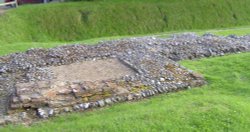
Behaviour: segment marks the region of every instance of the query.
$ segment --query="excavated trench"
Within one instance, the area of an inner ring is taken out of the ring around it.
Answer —
[[[243,36],[239,37],[235,36],[222,37],[206,34],[202,36],[198,36],[194,34],[173,35],[171,38],[165,39],[150,37],[134,38],[103,42],[95,46],[77,45],[70,45],[47,49],[32,49],[22,53],[11,54],[6,56],[0,57],[0,115],[0,124],[13,123],[30,123],[41,118],[47,118],[55,116],[59,114],[75,111],[82,111],[93,108],[101,107],[115,103],[140,99],[162,93],[171,92],[189,88],[201,86],[206,83],[202,76],[178,64],[177,60],[192,59],[213,56],[219,56],[231,53],[236,53],[249,51],[250,47],[250,36]]]

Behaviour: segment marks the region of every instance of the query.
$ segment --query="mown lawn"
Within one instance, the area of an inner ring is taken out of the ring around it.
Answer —
[[[185,66],[201,73],[205,76],[209,84],[200,88],[195,88],[190,90],[182,91],[177,93],[165,94],[157,96],[137,102],[130,102],[114,105],[114,106],[96,110],[90,112],[76,113],[61,116],[42,123],[35,124],[29,127],[21,126],[7,126],[0,129],[1,132],[10,131],[20,132],[25,131],[68,131],[113,131],[184,131],[226,131],[245,132],[250,131],[250,83],[250,53],[242,53],[240,54],[230,55],[222,57],[208,58],[195,61],[182,61],[181,63]]]

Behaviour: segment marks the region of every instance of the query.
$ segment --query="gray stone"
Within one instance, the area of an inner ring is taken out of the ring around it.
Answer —
[[[76,111],[80,110],[80,106],[79,105],[75,105],[74,104],[73,109]]]
[[[112,102],[116,103],[117,101],[116,97],[111,97]]]
[[[165,87],[160,88],[165,92],[167,92],[169,90]]]
[[[161,86],[161,82],[158,81],[157,84],[159,86]]]
[[[19,114],[19,118],[22,120],[24,120],[28,118],[28,117],[26,112],[22,112]]]
[[[88,109],[90,107],[90,103],[84,103],[84,109]]]
[[[100,100],[98,101],[97,102],[99,107],[101,107],[105,106],[105,104],[104,100]]]
[[[79,104],[80,109],[84,109],[84,104]]]
[[[31,97],[30,99],[29,95],[20,95],[19,99],[20,97],[20,101],[24,102],[22,103],[27,103],[31,101]]]
[[[5,125],[6,123],[6,121],[2,118],[4,117],[0,117],[0,125]]]
[[[155,94],[158,94],[158,90],[156,88],[152,89],[154,90]]]
[[[159,93],[163,93],[163,90],[159,87],[156,88]]]
[[[113,104],[112,100],[110,98],[106,98],[108,99],[105,99],[105,103],[108,104]]]
[[[38,108],[37,113],[40,118],[47,118],[48,116],[47,112],[43,109],[42,108]]]
[[[37,93],[34,93],[30,95],[30,98],[33,99],[38,99],[42,97],[41,95]]]
[[[146,93],[145,92],[141,92],[142,97],[147,97]]]
[[[65,107],[64,110],[64,112],[71,112],[71,109],[69,107]]]
[[[133,95],[131,94],[130,93],[127,97],[128,101],[134,100],[133,99]]]
[[[116,88],[115,91],[116,89],[115,93],[119,95],[126,94],[130,93],[129,92],[127,89],[121,88]]]
[[[20,101],[18,97],[14,96],[12,99],[13,104],[14,103],[18,103]]]
[[[160,81],[163,82],[166,80],[164,78],[160,78]]]
[[[54,111],[53,109],[49,109],[48,111],[48,115],[51,116],[53,116],[55,112]]]
[[[5,122],[5,124],[18,123],[16,122],[21,121],[16,118],[18,117],[12,116],[4,116],[4,118],[3,118]]]

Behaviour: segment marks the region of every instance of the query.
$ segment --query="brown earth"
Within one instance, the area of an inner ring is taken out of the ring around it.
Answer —
[[[79,63],[75,63],[68,65],[48,67],[52,70],[56,78],[55,81],[68,81],[72,82],[77,81],[99,81],[104,80],[115,79],[128,75],[132,75],[136,73],[131,69],[124,65],[117,59],[107,59],[103,60],[98,60],[84,61]]]
[[[0,15],[6,12],[6,10],[5,9],[1,9],[0,7]]]
[[[0,6],[0,15],[4,14],[6,12],[8,8],[6,7]]]

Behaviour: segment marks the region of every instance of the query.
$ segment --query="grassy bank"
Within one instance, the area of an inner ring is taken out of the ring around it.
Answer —
[[[76,41],[100,37],[113,36],[144,34],[159,32],[198,29],[205,29],[229,27],[235,26],[248,25],[250,24],[250,8],[247,6],[250,5],[250,0],[242,0],[238,1],[232,0],[183,0],[181,1],[173,0],[100,0],[99,1],[89,2],[79,2],[59,3],[43,5],[28,5],[20,7],[21,8],[11,10],[5,14],[0,16],[0,44],[2,45],[20,42],[45,42],[58,41],[62,42],[69,41]]]
[[[242,132],[250,130],[250,106],[249,102],[250,86],[250,63],[249,61],[250,53],[241,53],[243,54],[232,55],[221,57],[198,60],[199,61],[186,61],[180,62],[185,66],[201,73],[205,76],[209,84],[206,86],[176,93],[167,94],[158,96],[138,102],[119,104],[90,112],[69,114],[65,116],[58,117],[43,123],[36,124],[30,127],[18,126],[8,126],[4,128],[0,128],[0,132],[15,131],[32,131],[92,131],[172,131],[229,131]]]
[[[121,36],[105,37],[88,39],[79,41],[63,42],[58,41],[56,42],[19,42],[8,44],[4,44],[0,45],[0,55],[5,55],[11,53],[20,52],[25,51],[31,48],[50,48],[61,45],[72,44],[95,44],[99,42],[99,41],[110,40],[120,39],[122,38],[135,37],[146,36],[144,35],[129,35],[125,36]],[[244,26],[244,27],[224,28],[220,29],[206,30],[193,30],[179,31],[161,32],[163,33],[148,34],[148,36],[154,36],[161,37],[163,38],[168,37],[172,34],[177,33],[190,32],[194,32],[200,35],[204,34],[205,33],[212,33],[218,35],[224,35],[226,36],[230,34],[241,35],[245,35],[250,34],[250,27],[248,26]]]

